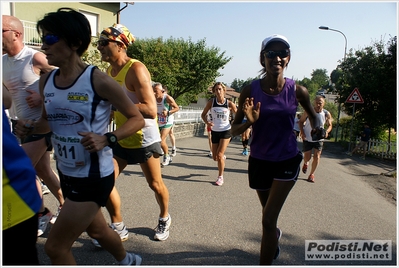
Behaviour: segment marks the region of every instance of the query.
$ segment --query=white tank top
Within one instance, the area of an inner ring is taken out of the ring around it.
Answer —
[[[304,133],[308,142],[312,142],[324,141],[324,139],[319,140],[315,140],[315,141],[312,139],[311,130],[312,130],[311,125],[309,119],[310,118],[307,118],[304,127]],[[315,115],[320,117],[320,121],[322,122],[322,126],[324,127],[326,120],[326,118],[327,110],[323,109],[320,113],[315,113],[317,114]]]
[[[230,115],[230,111],[228,107],[228,101],[225,97],[224,102],[224,103],[219,104],[216,99],[215,97],[212,101],[212,106],[210,110],[211,112],[213,124],[212,129],[212,131],[220,132],[229,130],[231,127],[229,120]]]
[[[35,73],[33,66],[33,57],[38,51],[26,46],[14,57],[10,57],[6,54],[2,55],[3,65],[3,83],[7,88],[9,90],[12,97],[15,114],[14,113],[13,118],[38,120],[41,116],[42,110],[42,106],[31,108],[28,105],[25,99],[31,94],[26,91],[28,89],[33,90],[39,93],[39,75]]]
[[[174,121],[174,115],[166,116],[163,115],[163,111],[168,111],[170,110],[170,106],[168,102],[167,104],[166,98],[167,94],[163,94],[163,96],[161,102],[158,102],[157,100],[157,109],[158,125],[161,127],[167,125],[173,125]]]
[[[44,105],[46,110],[48,122],[53,133],[52,142],[54,148],[54,152],[57,162],[57,166],[63,174],[70,176],[82,178],[86,177],[97,178],[104,177],[110,175],[114,171],[112,156],[113,158],[112,149],[106,145],[101,151],[94,153],[89,153],[80,142],[82,137],[76,132],[93,132],[97,134],[102,135],[107,132],[111,109],[111,104],[107,101],[103,99],[94,91],[92,81],[92,74],[94,70],[95,66],[88,66],[76,80],[68,87],[57,87],[55,84],[55,75],[59,70],[53,70],[46,81],[44,88]]]

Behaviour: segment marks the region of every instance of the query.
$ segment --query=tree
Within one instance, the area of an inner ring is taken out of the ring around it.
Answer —
[[[327,89],[329,84],[329,78],[327,74],[327,70],[325,69],[315,69],[311,74],[311,80],[314,84],[318,85],[318,89]]]
[[[337,75],[336,88],[341,97],[342,104],[354,89],[358,88],[365,104],[357,104],[355,116],[360,126],[363,121],[369,122],[372,126],[373,132],[377,134],[393,127],[396,131],[396,124],[397,74],[396,70],[397,66],[397,37],[395,36],[389,40],[386,44],[381,40],[365,48],[354,52],[351,50],[346,60],[339,65],[338,69],[342,70],[342,75]],[[352,114],[353,104],[345,103],[344,108],[348,114]]]
[[[218,70],[224,67],[231,59],[231,57],[226,57],[224,52],[220,52],[220,49],[215,47],[208,48],[204,39],[194,42],[192,40],[174,39],[172,37],[164,41],[162,38],[142,39],[136,40],[128,49],[127,54],[131,57],[139,60],[145,64],[152,76],[152,80],[164,84],[168,87],[169,93],[176,101],[180,105],[186,105],[196,100],[201,93],[206,93],[209,86],[221,75]]]
[[[101,61],[101,55],[99,51],[97,49],[97,45],[98,37],[92,39],[91,46],[92,46],[96,49],[88,50],[82,55],[82,59],[85,63],[96,66],[102,71],[105,72],[107,69],[109,65],[109,63]]]
[[[260,78],[259,76],[254,78],[249,78],[246,80],[245,81],[240,79],[234,79],[230,86],[232,88],[236,90],[234,91],[241,93],[242,89],[247,85],[251,83],[252,81]]]

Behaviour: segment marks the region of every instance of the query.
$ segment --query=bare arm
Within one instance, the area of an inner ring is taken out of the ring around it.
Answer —
[[[321,122],[319,117],[317,116],[315,111],[310,101],[309,93],[305,87],[298,85],[296,85],[296,95],[298,102],[299,102],[306,112],[310,122],[312,129],[314,129],[320,126],[322,126],[322,122]]]
[[[46,73],[48,73],[52,70],[56,68],[56,67],[49,65],[45,54],[41,52],[38,52],[34,54],[32,61],[35,72],[39,75]]]
[[[47,116],[44,105],[42,108],[42,114],[39,120],[35,121],[35,122],[31,120],[18,120],[18,122],[16,126],[16,135],[21,138],[34,133],[39,133],[43,134],[51,131],[47,120]],[[49,74],[50,73],[44,73],[40,78],[39,83],[39,87],[40,95],[43,102],[44,96],[43,92],[44,88],[44,84]]]
[[[140,103],[136,104],[136,106],[139,110],[145,119],[146,118],[155,119],[157,115],[157,110],[156,101],[151,83],[151,78],[150,74],[148,70],[144,64],[140,62],[135,62],[130,68],[127,74],[126,79],[126,85],[129,91],[134,91]]]
[[[331,115],[327,110],[326,119],[326,127],[327,125],[326,133],[326,138],[327,138],[332,129],[332,122],[333,120]]]
[[[304,125],[306,121],[307,117],[307,113],[305,112],[304,111],[298,123],[299,125],[300,133],[302,140],[306,140],[306,136],[304,132]]]
[[[108,99],[111,104],[127,118],[127,121],[119,128],[112,132],[117,138],[119,140],[126,138],[143,128],[145,123],[143,117],[138,109],[125,93],[121,87],[109,76],[97,69],[95,69],[93,75],[93,83],[95,91],[104,99]],[[81,139],[82,146],[91,145],[94,151],[100,150],[108,145],[106,136],[92,133],[87,134],[87,133],[78,133],[85,137]]]
[[[232,124],[231,132],[233,136],[236,136],[241,134],[252,125],[255,121],[254,117],[252,116],[253,114],[253,101],[250,101],[251,85],[246,85],[248,86],[245,86],[240,95],[239,100],[239,109],[236,109],[236,114],[234,120]],[[244,116],[247,116],[247,121],[244,123],[242,123]],[[258,108],[260,108],[260,104],[257,104]],[[256,113],[256,107],[255,109],[254,113],[255,111]]]
[[[10,93],[7,88],[6,88],[3,83],[2,92],[3,103],[4,109],[8,109],[11,108],[12,102],[12,98]]]
[[[212,99],[208,101],[202,112],[201,117],[202,119],[208,127],[212,127],[213,126],[213,122],[209,122],[207,116],[208,113],[212,106],[212,103],[213,99]]]
[[[174,98],[169,95],[167,95],[166,98],[167,103],[169,104],[171,108],[170,109],[168,112],[169,114],[170,115],[177,112],[180,108],[179,107],[175,101]]]
[[[33,66],[34,71],[39,75],[45,74],[56,68],[54,66],[50,66],[47,61],[45,54],[41,52],[36,52],[38,53],[35,53],[32,60]],[[43,100],[39,93],[34,90],[27,90],[27,92],[31,94],[27,98],[26,96],[26,101],[29,107],[32,108],[40,106],[43,104],[42,100]]]

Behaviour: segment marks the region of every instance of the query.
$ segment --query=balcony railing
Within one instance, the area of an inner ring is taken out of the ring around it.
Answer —
[[[41,46],[42,44],[41,38],[40,37],[38,33],[37,34],[36,24],[35,22],[25,21],[26,20],[21,20],[22,23],[24,28],[24,38],[23,42],[25,45],[36,46]]]

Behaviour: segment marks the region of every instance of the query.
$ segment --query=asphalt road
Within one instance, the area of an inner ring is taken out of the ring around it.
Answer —
[[[153,193],[148,186],[138,165],[129,166],[117,180],[116,185],[121,195],[123,216],[130,233],[129,240],[123,243],[127,250],[140,254],[143,258],[143,265],[153,266],[158,265],[258,265],[261,235],[261,208],[255,191],[248,188],[247,175],[247,157],[241,155],[242,146],[239,140],[232,140],[226,152],[225,184],[221,187],[212,185],[217,177],[217,167],[215,162],[207,156],[208,152],[207,136],[177,139],[177,154],[170,166],[162,169],[164,180],[170,192],[170,211],[172,222],[169,240],[162,242],[154,241],[153,237],[159,212]],[[335,154],[324,150],[322,156],[321,163],[316,172],[316,183],[309,183],[302,172],[287,200],[280,215],[278,225],[282,230],[281,255],[274,265],[396,265],[397,213],[396,206],[386,200],[360,177],[390,171],[392,166],[373,161],[356,161],[342,154]],[[339,260],[317,261],[305,260],[305,240],[392,240],[393,254],[391,261],[359,260]],[[112,265],[117,263],[108,252],[94,247],[86,233],[83,233],[73,245],[73,253],[79,265]],[[38,239],[38,250],[41,264],[50,264],[49,258],[45,254],[43,248],[50,226],[46,233]],[[48,193],[45,197],[45,204],[55,213],[57,205],[53,196]],[[106,209],[103,214],[109,219]]]

